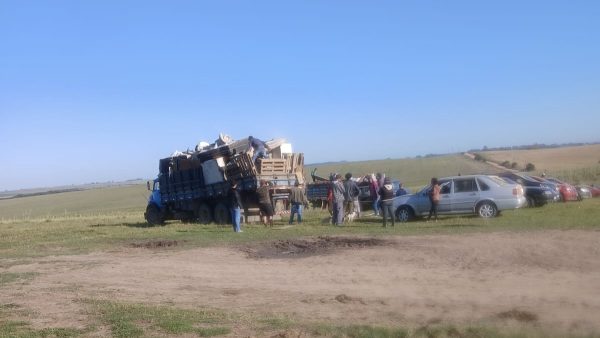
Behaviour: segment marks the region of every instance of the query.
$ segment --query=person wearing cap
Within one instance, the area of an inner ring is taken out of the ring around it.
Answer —
[[[238,186],[237,181],[233,180],[231,184],[228,197],[229,197],[230,210],[232,219],[233,228],[234,232],[243,232],[240,225],[241,221],[241,209],[243,208],[242,201],[240,193]]]
[[[289,222],[290,226],[294,221],[294,217],[297,212],[298,215],[298,224],[301,224],[302,220],[303,205],[308,205],[308,201],[299,181],[297,179],[293,187],[291,188],[290,195],[291,210]]]
[[[383,219],[383,227],[387,227],[387,216],[389,215],[391,222],[392,226],[395,226],[395,223],[393,209],[393,204],[394,194],[393,187],[390,177],[385,177],[383,186],[379,189],[379,194],[381,198],[381,202]]]
[[[342,182],[342,176],[336,173],[334,181],[332,184],[333,202],[332,208],[333,207],[332,223],[337,226],[342,226],[343,224],[344,210],[345,190],[344,186]]]
[[[360,208],[359,204],[358,197],[360,193],[360,190],[357,184],[352,178],[352,173],[348,172],[345,176],[344,186],[345,188],[345,211],[349,214],[353,212],[356,212],[357,217],[360,217]]]

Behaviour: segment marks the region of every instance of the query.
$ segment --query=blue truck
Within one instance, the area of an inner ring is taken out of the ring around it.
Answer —
[[[180,152],[159,160],[159,172],[156,179],[148,182],[148,188],[151,192],[144,216],[148,223],[156,225],[164,225],[166,220],[177,220],[188,222],[227,224],[231,223],[227,197],[231,181],[235,180],[240,188],[244,207],[243,214],[246,222],[258,214],[258,202],[256,191],[262,179],[267,182],[275,211],[280,212],[288,207],[289,193],[297,180],[302,183],[304,179],[304,157],[302,153],[292,153],[290,144],[283,139],[275,139],[266,142],[269,153],[268,158],[259,158],[252,162],[251,149],[248,139],[234,140],[228,139],[224,141],[220,139],[213,144],[207,144],[192,151]]]

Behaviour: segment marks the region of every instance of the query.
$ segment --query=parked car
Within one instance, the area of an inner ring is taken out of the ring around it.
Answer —
[[[578,185],[575,187],[578,193],[580,200],[581,200],[594,197],[593,196],[591,187],[584,185]]]
[[[522,185],[525,191],[525,195],[528,207],[540,207],[550,202],[559,201],[559,193],[548,184],[540,182],[532,178],[525,174],[509,172],[506,172],[498,174],[501,178],[510,180],[508,182],[516,183]]]
[[[568,201],[574,201],[581,200],[579,196],[576,188],[570,184],[567,183],[558,179],[550,177],[545,177],[546,180],[554,183],[558,185],[560,196],[561,201],[565,202]]]
[[[519,208],[527,204],[522,185],[508,183],[497,176],[487,175],[468,175],[443,178],[438,180],[441,187],[440,201],[438,205],[438,214],[476,214],[484,218],[496,217],[503,210]],[[429,192],[432,186],[427,186],[414,194],[399,196],[394,199],[394,208],[397,219],[403,223],[417,217],[426,216],[430,209]]]
[[[592,197],[600,197],[600,187],[593,185],[591,185],[590,188],[592,195]]]

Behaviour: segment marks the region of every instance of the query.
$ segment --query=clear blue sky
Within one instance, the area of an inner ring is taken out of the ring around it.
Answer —
[[[200,140],[213,141],[221,130],[237,139],[251,135],[265,139],[284,136],[294,144],[294,150],[304,152],[307,162],[396,158],[431,153],[457,152],[473,148],[537,143],[600,142],[600,1],[178,1],[0,1],[0,190],[155,176],[159,158],[193,146]]]

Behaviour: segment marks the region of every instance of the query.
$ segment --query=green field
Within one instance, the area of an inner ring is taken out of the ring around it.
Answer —
[[[306,210],[303,226],[288,226],[285,220],[276,221],[273,230],[259,225],[245,225],[243,234],[232,233],[230,226],[204,225],[174,221],[162,226],[150,226],[142,219],[148,193],[144,185],[109,188],[0,200],[0,288],[18,288],[39,276],[34,272],[5,272],[9,268],[27,264],[48,257],[56,261],[60,256],[113,251],[160,241],[178,243],[168,252],[174,252],[202,247],[243,245],[268,241],[325,235],[361,235],[379,238],[394,236],[416,236],[440,234],[459,235],[468,233],[523,232],[541,232],[552,229],[564,230],[575,229],[598,231],[600,214],[600,199],[591,199],[580,202],[552,204],[544,207],[506,211],[493,220],[469,216],[443,217],[438,223],[418,221],[382,229],[380,218],[364,217],[342,228],[329,226],[328,214],[320,210]],[[69,327],[41,326],[28,319],[35,317],[29,310],[10,303],[0,303],[0,337],[92,337],[103,336],[126,337],[165,336],[230,336],[242,328],[254,336],[269,336],[282,330],[290,333],[290,337],[299,332],[309,336],[338,337],[578,337],[581,335],[561,332],[553,333],[536,326],[455,325],[451,323],[429,324],[422,326],[341,325],[334,322],[309,322],[298,320],[292,316],[273,316],[265,314],[250,314],[234,309],[223,310],[207,307],[184,309],[168,304],[122,303],[118,298],[111,301],[85,298],[76,300],[92,321],[83,327]],[[406,183],[410,188],[425,185],[430,177],[495,171],[487,165],[457,155],[426,158],[345,163],[317,167],[321,176],[334,171],[356,173],[383,172]],[[599,337],[587,333],[584,337]]]
[[[496,173],[500,170],[484,163],[471,160],[460,154],[455,155],[449,155],[419,158],[398,159],[352,162],[344,162],[320,165],[310,165],[305,168],[305,175],[310,183],[310,173],[312,169],[317,168],[317,175],[323,177],[327,178],[329,174],[335,172],[343,175],[347,172],[351,172],[355,178],[371,173],[384,173],[391,178],[400,180],[407,187],[414,189],[428,184],[431,177],[441,177],[471,174],[491,174]]]

